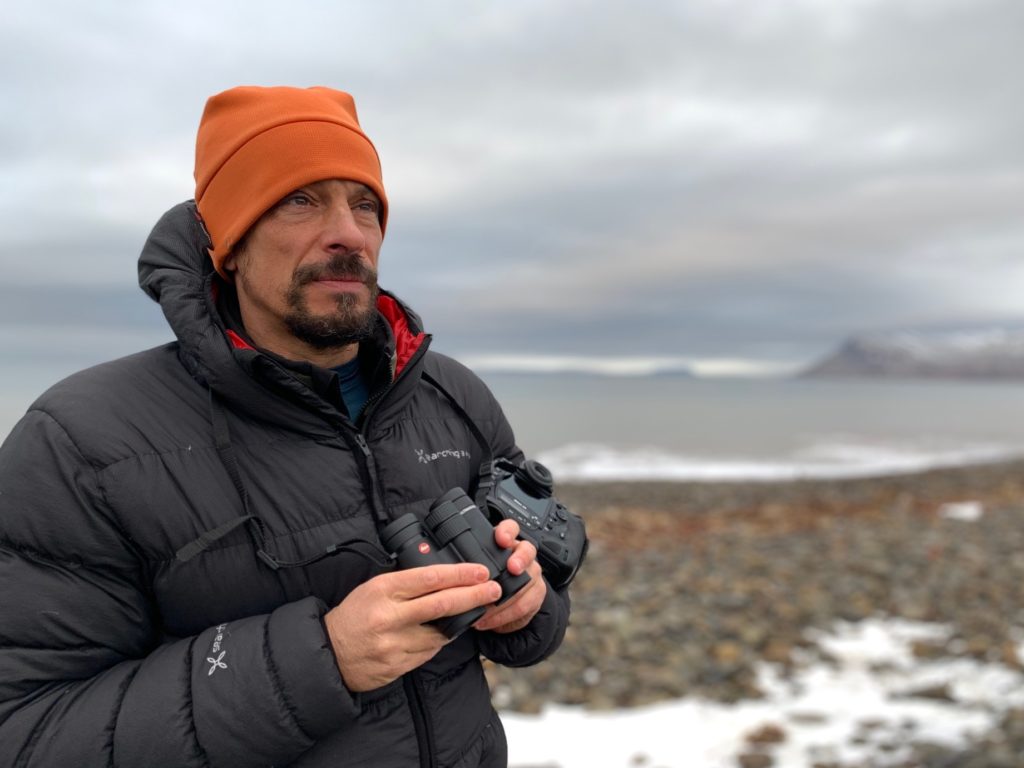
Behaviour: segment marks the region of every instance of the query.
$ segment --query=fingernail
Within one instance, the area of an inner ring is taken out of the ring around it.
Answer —
[[[501,589],[500,585],[495,582],[491,582],[489,586],[489,595],[493,600],[497,600],[501,595]]]
[[[522,569],[522,564],[520,560],[516,558],[510,558],[508,561],[508,566],[513,567],[520,572]]]

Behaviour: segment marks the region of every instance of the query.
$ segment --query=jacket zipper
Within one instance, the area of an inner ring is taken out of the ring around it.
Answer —
[[[370,397],[363,408],[361,420],[362,424],[362,432],[368,432],[368,428],[371,416],[376,407],[387,395],[391,391],[402,374],[414,365],[425,353],[429,345],[430,340],[428,336],[420,345],[406,363],[402,370],[388,385],[381,390]]]
[[[408,702],[417,740],[420,768],[437,768],[436,747],[433,728],[424,700],[424,692],[421,680],[416,670],[403,675],[403,686]],[[384,399],[396,382],[393,381],[364,407],[363,430],[344,429],[352,434],[355,442],[363,456],[363,465],[365,473],[365,481],[371,490],[370,499],[375,518],[378,522],[378,529],[387,522],[381,488],[381,483],[375,460],[367,442],[365,435],[373,409]],[[424,353],[427,345],[423,343],[406,365],[406,370]]]
[[[390,522],[386,515],[386,508],[381,491],[383,485],[375,462],[366,439],[369,432],[370,420],[377,406],[394,387],[398,376],[384,388],[370,398],[364,407],[361,419],[361,427],[357,426],[351,431],[357,444],[364,456],[364,464],[368,475],[366,479],[371,490],[371,504],[374,514],[378,532]],[[403,368],[403,372],[407,370],[424,355],[429,344],[429,336],[417,349]]]
[[[379,531],[389,523],[385,511],[385,506],[380,491],[380,483],[374,458],[364,435],[360,432],[344,427],[344,433],[350,434],[363,456],[364,482],[370,492],[369,496],[370,504],[376,526]]]
[[[429,715],[423,700],[423,688],[418,674],[414,671],[403,676],[403,685],[409,705],[417,738],[421,768],[435,768],[438,766],[432,726],[429,720]]]
[[[354,442],[362,454],[363,482],[370,492],[370,505],[378,531],[389,522],[386,516],[380,478],[375,461],[364,434],[368,427],[371,413],[393,388],[398,377],[394,378],[386,387],[370,399],[364,407],[363,430],[343,422],[340,431],[350,446]],[[424,691],[418,674],[413,671],[403,676],[403,685],[412,715],[421,768],[437,768],[436,746],[432,725],[424,701]],[[408,369],[424,355],[429,343],[429,337],[423,341],[403,368],[403,372]]]

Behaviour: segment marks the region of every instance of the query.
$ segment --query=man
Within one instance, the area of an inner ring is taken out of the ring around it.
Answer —
[[[568,598],[546,584],[530,544],[516,541],[517,528],[509,520],[495,528],[495,541],[510,552],[508,571],[531,576],[528,586],[502,605],[484,567],[468,563],[395,571],[381,557],[378,534],[388,522],[408,512],[425,515],[434,500],[453,487],[471,489],[480,463],[492,456],[521,457],[502,412],[484,385],[464,367],[432,351],[417,315],[375,283],[388,209],[376,151],[361,129],[350,96],[330,89],[244,88],[219,93],[208,101],[196,139],[196,202],[176,206],[156,225],[139,260],[140,285],[161,305],[178,342],[83,371],[56,385],[34,404],[0,451],[0,764],[35,766],[498,766],[506,763],[504,737],[491,705],[479,655],[510,666],[537,663],[559,646],[567,624]],[[488,610],[472,629],[450,641],[429,622],[483,606]]]

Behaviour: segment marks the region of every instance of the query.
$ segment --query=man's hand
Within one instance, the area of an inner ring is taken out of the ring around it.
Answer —
[[[489,581],[486,566],[470,563],[426,566],[379,575],[358,586],[338,605],[325,615],[325,623],[342,677],[350,691],[359,692],[379,688],[431,659],[449,640],[437,629],[424,624],[440,617],[456,615],[477,607],[494,603],[501,595],[497,582]]]
[[[513,549],[508,559],[508,569],[511,574],[518,575],[525,572],[531,576],[530,582],[515,595],[500,606],[492,606],[484,616],[473,625],[476,630],[488,630],[500,633],[509,633],[525,627],[539,610],[546,594],[547,587],[536,559],[536,548],[532,543],[515,539],[519,532],[518,524],[512,520],[504,520],[495,527],[495,540],[498,545],[507,549]]]

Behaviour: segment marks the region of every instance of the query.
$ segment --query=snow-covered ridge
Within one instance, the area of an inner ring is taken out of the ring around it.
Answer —
[[[806,376],[869,376],[959,378],[1024,378],[1024,328],[987,328],[940,333],[906,331],[858,336],[848,340],[835,352],[806,371]]]

